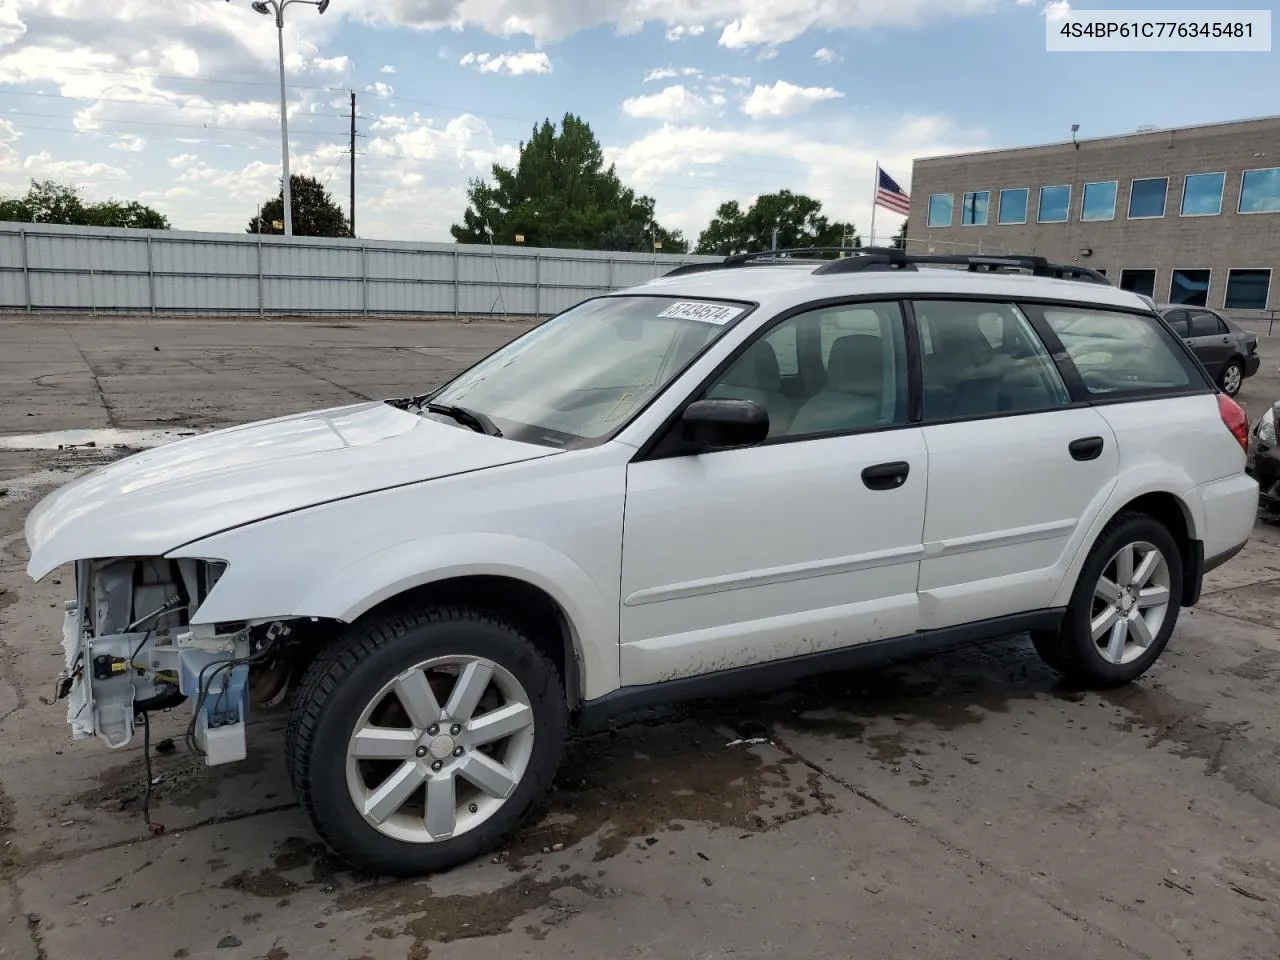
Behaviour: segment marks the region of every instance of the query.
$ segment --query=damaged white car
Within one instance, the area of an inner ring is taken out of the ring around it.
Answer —
[[[1141,676],[1168,644],[1180,608],[1197,602],[1204,573],[1239,551],[1251,533],[1258,487],[1245,473],[1246,420],[1150,307],[1089,271],[1025,259],[966,258],[967,272],[895,250],[829,260],[743,256],[585,302],[526,333],[440,388],[419,396],[295,415],[181,440],[110,464],[55,491],[32,511],[25,527],[34,579],[74,562],[76,586],[62,625],[66,667],[58,685],[75,735],[124,748],[149,712],[190,703],[189,746],[215,765],[246,757],[246,722],[253,705],[290,702],[285,752],[294,790],[322,837],[344,858],[373,873],[416,874],[444,869],[491,850],[517,825],[553,781],[570,724],[597,722],[636,707],[927,653],[979,639],[1027,632],[1049,666],[1082,682],[1111,686]]]

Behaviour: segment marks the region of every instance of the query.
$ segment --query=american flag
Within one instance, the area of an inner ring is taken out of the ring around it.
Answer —
[[[906,216],[909,212],[909,195],[903,191],[899,184],[884,171],[877,166],[878,181],[875,199],[876,205],[881,206]]]

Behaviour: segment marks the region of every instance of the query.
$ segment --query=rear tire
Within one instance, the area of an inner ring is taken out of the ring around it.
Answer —
[[[1103,689],[1124,685],[1143,675],[1163,652],[1174,629],[1181,603],[1182,565],[1179,547],[1165,526],[1147,514],[1124,512],[1107,525],[1086,559],[1057,635],[1033,635],[1034,646],[1046,664],[1076,684]]]
[[[404,610],[357,627],[322,652],[310,667],[293,706],[287,760],[298,800],[323,840],[343,859],[367,873],[398,876],[415,876],[447,870],[493,850],[518,825],[549,788],[562,758],[568,712],[556,667],[516,626],[493,613],[454,607]]]
[[[1223,392],[1232,397],[1236,396],[1242,387],[1244,376],[1243,364],[1238,360],[1232,359],[1224,368],[1219,379],[1219,385]]]

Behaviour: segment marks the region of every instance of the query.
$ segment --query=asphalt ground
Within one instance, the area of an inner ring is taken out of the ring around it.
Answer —
[[[104,447],[0,451],[0,812],[0,958],[426,958],[868,958],[1207,958],[1273,960],[1280,955],[1280,643],[1273,623],[1280,573],[1280,529],[1260,524],[1246,552],[1210,576],[1202,604],[1182,614],[1169,650],[1141,682],[1101,696],[1064,687],[1018,637],[879,672],[831,674],[772,694],[704,703],[623,719],[610,730],[575,741],[548,802],[499,854],[426,880],[391,882],[354,875],[326,854],[295,804],[281,761],[283,716],[258,717],[245,763],[207,769],[178,749],[156,754],[152,814],[167,830],[152,838],[142,822],[143,766],[140,740],[122,752],[70,741],[63,706],[44,706],[59,666],[60,606],[69,593],[66,570],[35,586],[26,578],[22,520],[39,496],[83,470],[119,455]],[[0,319],[0,435],[80,429],[200,430],[360,399],[409,394],[431,386],[526,328],[518,323],[176,321]],[[1280,338],[1266,338],[1263,368],[1239,396],[1253,418],[1280,396]],[[156,719],[153,741],[181,735],[182,709]]]

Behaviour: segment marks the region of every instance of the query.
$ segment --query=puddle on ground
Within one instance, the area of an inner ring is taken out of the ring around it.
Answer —
[[[141,449],[159,446],[175,440],[196,435],[196,430],[187,430],[95,428],[91,429],[74,429],[41,433],[0,435],[0,450],[54,450],[78,448],[89,448],[126,447],[132,449]]]

